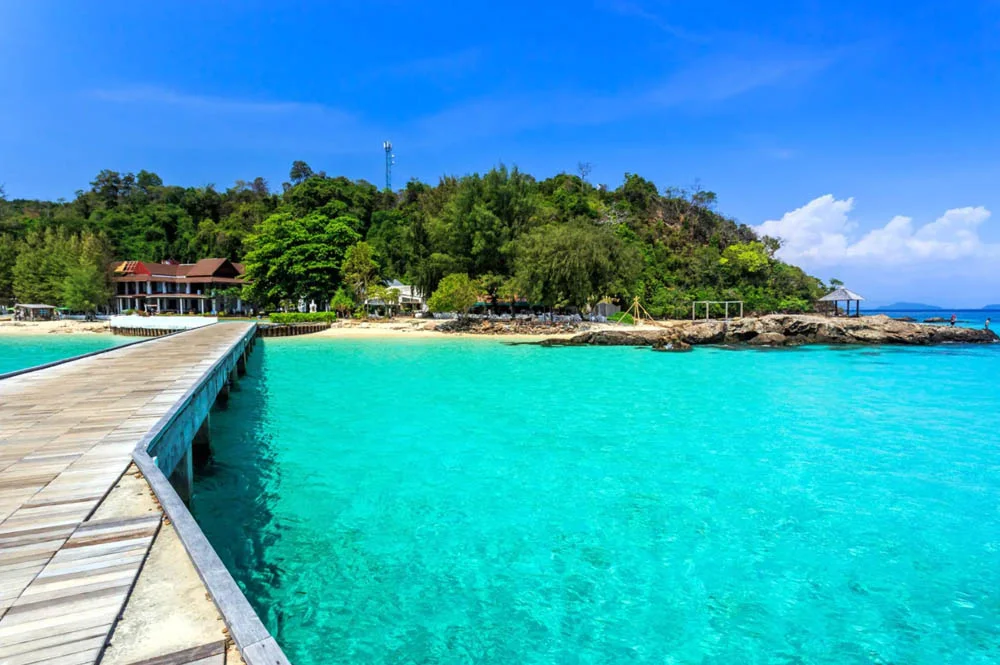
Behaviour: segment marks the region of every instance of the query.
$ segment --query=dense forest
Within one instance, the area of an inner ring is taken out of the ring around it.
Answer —
[[[547,308],[584,308],[606,298],[627,304],[635,295],[653,316],[689,317],[692,300],[744,300],[749,311],[808,311],[825,286],[817,279],[774,257],[780,241],[762,236],[716,211],[716,194],[701,190],[661,190],[652,182],[632,173],[615,189],[589,184],[585,165],[579,175],[563,173],[544,180],[502,165],[483,174],[441,178],[436,186],[412,180],[400,191],[380,190],[370,183],[314,172],[305,162],[295,162],[279,194],[263,178],[236,182],[231,188],[169,186],[156,173],[103,171],[71,201],[7,200],[0,189],[0,301],[47,301],[86,311],[105,302],[108,295],[107,267],[112,259],[191,262],[204,257],[225,257],[245,263],[250,281],[245,297],[266,310],[308,299],[358,303],[384,280],[396,278],[432,295],[444,278],[456,274],[494,304],[517,296]]]

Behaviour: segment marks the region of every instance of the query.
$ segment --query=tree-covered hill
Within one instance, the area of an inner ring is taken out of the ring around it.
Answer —
[[[779,243],[717,212],[714,192],[659,189],[653,182],[629,173],[618,188],[595,187],[582,177],[565,173],[540,181],[516,168],[500,166],[486,173],[442,178],[435,186],[413,180],[398,192],[381,191],[370,183],[313,172],[304,162],[295,162],[281,194],[273,193],[261,177],[226,188],[169,186],[157,174],[103,171],[71,201],[0,200],[0,300],[63,297],[71,269],[82,275],[76,248],[87,246],[91,263],[109,256],[121,259],[193,261],[205,257],[225,257],[244,262],[254,286],[247,295],[264,308],[303,298],[327,301],[339,290],[360,299],[372,281],[357,279],[358,256],[367,275],[415,284],[430,294],[447,274],[468,275],[482,294],[499,301],[516,295],[547,307],[584,307],[607,297],[627,303],[636,295],[653,316],[689,317],[691,300],[745,300],[750,311],[804,311],[824,292],[820,281],[775,258]],[[44,259],[48,249],[64,258],[54,261]],[[45,285],[27,287],[33,274]]]

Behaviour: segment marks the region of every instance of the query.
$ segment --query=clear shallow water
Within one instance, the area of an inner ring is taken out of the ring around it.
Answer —
[[[920,322],[933,317],[943,318],[948,321],[952,314],[956,314],[956,325],[961,327],[982,328],[987,318],[991,319],[991,329],[1000,331],[1000,310],[950,310],[944,309],[942,310],[907,310],[877,311],[861,310],[864,315],[884,314],[893,318],[908,317]]]
[[[258,347],[228,410],[213,414],[215,460],[195,487],[194,510],[201,525],[295,665],[335,663],[992,663],[1000,659],[1000,395],[1000,348],[732,350],[701,348],[685,355],[624,348],[513,348],[494,341],[370,341],[269,339]]]
[[[131,341],[127,338],[109,335],[42,334],[40,335],[14,335],[0,337],[0,374],[18,370],[112,347]]]

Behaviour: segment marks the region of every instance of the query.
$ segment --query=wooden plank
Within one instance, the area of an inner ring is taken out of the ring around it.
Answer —
[[[129,519],[87,521],[130,464],[133,447],[199,382],[206,369],[224,356],[247,333],[247,324],[211,326],[8,378],[0,382],[0,420],[5,426],[0,438],[0,665],[22,665],[51,663],[88,665],[97,661],[159,528],[160,513]],[[189,663],[217,656],[214,651],[181,655]],[[151,351],[158,362],[149,363]]]
[[[210,662],[214,656],[220,663],[224,662],[225,652],[225,641],[215,642],[179,651],[166,655],[138,661],[131,665],[192,665],[203,662]]]
[[[88,628],[58,633],[48,637],[30,641],[7,644],[0,644],[0,659],[6,659],[25,654],[34,654],[46,649],[58,647],[62,645],[82,642],[97,637],[103,637],[107,631],[108,626],[97,626]]]

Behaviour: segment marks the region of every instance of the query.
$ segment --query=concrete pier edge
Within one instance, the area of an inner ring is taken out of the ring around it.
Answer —
[[[208,368],[197,383],[146,433],[133,450],[132,458],[151,488],[174,527],[198,574],[219,610],[247,665],[287,665],[289,662],[254,610],[166,476],[148,452],[160,439],[166,435],[182,413],[217,376],[227,377],[236,365],[237,361],[252,343],[256,334],[256,326],[252,326],[242,338],[221,358]]]

